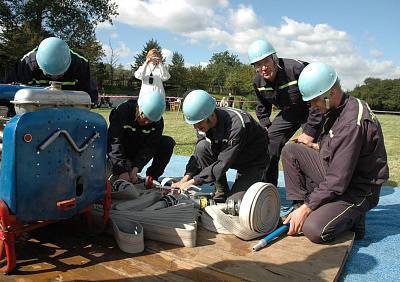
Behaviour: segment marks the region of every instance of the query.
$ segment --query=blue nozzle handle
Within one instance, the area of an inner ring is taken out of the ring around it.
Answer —
[[[277,237],[278,237],[282,234],[287,232],[289,228],[290,224],[291,223],[286,223],[288,224],[284,224],[266,236],[262,239],[255,245],[252,247],[252,251],[254,252],[260,250]]]

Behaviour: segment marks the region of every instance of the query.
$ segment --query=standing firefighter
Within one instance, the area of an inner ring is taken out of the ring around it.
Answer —
[[[28,85],[33,85],[48,86],[50,81],[55,81],[62,82],[62,89],[67,90],[76,90],[83,91],[89,94],[93,104],[97,104],[98,94],[96,84],[91,80],[89,63],[87,59],[70,49],[66,42],[56,37],[50,37],[43,40],[38,47],[26,54],[21,60],[17,61],[6,78],[6,82],[11,83],[11,82],[20,83]]]
[[[267,132],[249,114],[243,111],[229,108],[216,108],[216,100],[203,90],[194,90],[188,94],[183,103],[183,112],[187,123],[193,125],[196,130],[198,138],[194,153],[187,164],[185,175],[180,182],[174,183],[172,187],[183,189],[192,185],[199,185],[206,183],[215,182],[216,192],[214,199],[217,202],[224,202],[228,196],[239,197],[245,193],[237,193],[246,191],[253,184],[262,181],[269,161]],[[229,168],[237,169],[237,178],[230,192],[226,177],[226,173]]]
[[[248,50],[248,54],[250,62],[256,68],[257,73],[253,81],[253,84],[258,101],[256,109],[256,114],[262,126],[268,128],[270,161],[270,165],[267,174],[267,181],[277,186],[278,174],[278,165],[281,151],[284,145],[295,133],[301,126],[304,132],[296,138],[295,141],[306,144],[312,142],[317,138],[321,125],[322,119],[322,115],[317,109],[313,109],[305,102],[301,98],[297,83],[299,75],[307,63],[296,60],[278,58],[275,50],[269,42],[262,40],[257,40],[251,44]],[[270,119],[273,104],[281,110],[271,123]]]
[[[353,230],[356,234],[356,239],[363,239],[365,231],[365,213],[377,205],[381,186],[388,178],[388,172],[387,159],[381,127],[379,122],[366,103],[356,98],[344,94],[335,70],[329,65],[322,63],[313,63],[305,67],[299,78],[299,87],[305,101],[311,101],[312,107],[317,107],[327,116],[319,144],[311,143],[307,146],[303,144],[287,144],[282,151],[282,159],[285,177],[287,199],[297,201],[299,207],[287,216],[285,223],[290,221],[289,235],[297,234],[302,231],[311,241],[318,243],[330,241],[346,230]]]
[[[162,135],[164,127],[164,122],[162,116],[165,110],[165,102],[162,96],[159,92],[152,91],[140,96],[138,100],[129,100],[123,103],[111,111],[109,119],[110,123],[108,131],[108,155],[112,165],[112,172],[113,176],[135,183],[138,182],[138,174],[149,161],[153,159],[151,166],[147,169],[146,174],[150,184],[154,178],[156,181],[163,173],[172,155],[175,142],[172,137]]]

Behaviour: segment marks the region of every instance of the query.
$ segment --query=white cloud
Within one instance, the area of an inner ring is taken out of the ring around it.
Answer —
[[[201,61],[201,62],[194,64],[196,63],[192,63],[188,62],[190,63],[185,62],[185,67],[187,68],[195,66],[200,66],[204,68],[208,66],[207,65],[210,63],[208,61],[206,62]]]
[[[232,28],[233,30],[240,31],[245,31],[249,29],[257,28],[261,25],[254,11],[251,7],[243,6],[245,5],[240,5],[238,9],[237,10],[231,9],[229,12],[228,28]]]
[[[371,56],[378,58],[383,57],[383,52],[382,52],[379,50],[375,49],[371,49],[369,52]]]
[[[107,21],[103,22],[102,22],[97,25],[97,29],[110,30],[115,29],[115,27]]]
[[[120,41],[119,41],[116,47],[112,42],[111,45],[107,44],[103,44],[103,49],[105,53],[105,60],[109,59],[111,55],[111,52],[113,48],[114,53],[114,57],[115,55],[118,59],[118,61],[119,61],[124,58],[129,58],[133,57],[136,53],[129,48],[124,42]],[[111,46],[113,47],[112,48],[111,50]]]
[[[240,55],[245,63],[247,59],[247,47],[256,39],[267,39],[273,44],[279,56],[310,61],[321,61],[329,63],[338,71],[344,88],[351,89],[358,84],[362,84],[366,77],[392,78],[400,76],[400,67],[391,61],[375,60],[385,54],[372,47],[370,53],[373,59],[363,57],[355,47],[349,34],[345,31],[337,29],[325,23],[313,24],[298,21],[288,17],[282,17],[282,23],[278,26],[264,26],[252,6],[240,5],[234,7],[230,5],[228,0],[177,0],[172,2],[167,0],[150,0],[146,1],[134,0],[117,0],[120,15],[116,20],[136,27],[153,28],[168,31],[186,37],[189,43],[207,45],[210,50],[222,47],[233,53]],[[374,39],[370,34],[365,35],[372,43]]]
[[[167,29],[172,32],[177,32],[177,33],[201,30],[206,27],[211,23],[216,22],[212,20],[216,15],[213,9],[215,7],[223,7],[227,5],[227,1],[215,1],[209,0],[205,1],[201,0],[190,1],[184,0],[176,0],[172,2],[167,0],[152,0],[148,1],[132,0],[117,0],[119,16],[116,20],[135,26],[149,28]]]
[[[111,32],[110,33],[109,35],[111,36],[109,37],[114,39],[119,37],[118,33],[115,31]]]
[[[170,64],[172,59],[173,52],[171,50],[163,48],[161,51],[162,55],[162,56],[165,60],[166,64]]]

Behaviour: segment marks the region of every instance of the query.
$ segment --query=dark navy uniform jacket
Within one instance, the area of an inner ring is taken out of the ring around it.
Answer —
[[[361,203],[367,196],[371,196],[371,192],[374,187],[379,187],[389,178],[389,171],[387,163],[387,156],[384,144],[384,139],[381,127],[379,122],[366,103],[354,97],[344,95],[342,103],[339,108],[329,111],[325,118],[327,118],[321,135],[320,150],[320,155],[325,165],[326,171],[325,180],[320,183],[309,196],[306,200],[307,205],[313,210],[324,204],[339,198],[354,204]]]
[[[62,89],[67,90],[74,90],[83,91],[89,94],[93,103],[97,103],[98,95],[96,84],[91,81],[90,70],[89,64],[87,59],[70,49],[71,55],[71,64],[66,73],[56,80],[62,83]],[[16,62],[8,75],[6,79],[6,83],[10,83],[14,82],[29,85],[49,86],[49,77],[45,76],[43,72],[40,68],[36,60],[36,48],[27,54],[20,60]]]
[[[121,104],[109,114],[110,125],[108,131],[108,154],[113,166],[113,174],[118,175],[122,173],[130,171],[133,167],[137,167],[140,171],[154,155],[156,149],[160,142],[164,126],[164,122],[162,117],[160,121],[150,123],[144,126],[140,126],[136,120],[136,114],[137,100],[130,100]]]
[[[253,167],[264,167],[269,163],[268,146],[268,139],[266,130],[249,114],[241,110],[229,108],[217,108],[215,112],[217,116],[217,125],[206,133],[198,134],[198,142],[204,139],[210,143],[212,152],[217,157],[216,161],[209,166],[201,170],[194,156],[191,157],[186,168],[186,174],[192,176],[195,181],[200,185],[208,182],[212,182],[221,177],[230,168],[239,170],[250,169]]]
[[[308,63],[296,60],[279,58],[279,66],[274,84],[264,79],[261,74],[257,74],[253,81],[253,84],[258,101],[256,108],[256,114],[262,126],[269,127],[271,123],[270,118],[272,107],[273,104],[281,110],[285,119],[292,121],[306,122],[303,132],[310,136],[315,137],[320,128],[323,116],[317,108],[311,108],[309,103],[303,101],[298,86],[298,79],[301,72]]]

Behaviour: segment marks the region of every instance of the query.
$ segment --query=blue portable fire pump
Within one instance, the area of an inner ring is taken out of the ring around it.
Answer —
[[[0,182],[0,250],[0,259],[6,259],[6,264],[0,271],[7,274],[16,267],[15,239],[23,233],[62,219],[67,219],[81,213],[89,213],[95,202],[102,202],[104,206],[104,221],[108,221],[108,211],[111,205],[111,187],[106,182],[106,144],[107,124],[102,116],[90,111],[90,98],[87,93],[79,91],[62,91],[57,82],[48,88],[42,89],[8,85],[0,85],[0,99],[9,99],[15,106],[17,115],[4,124]]]

